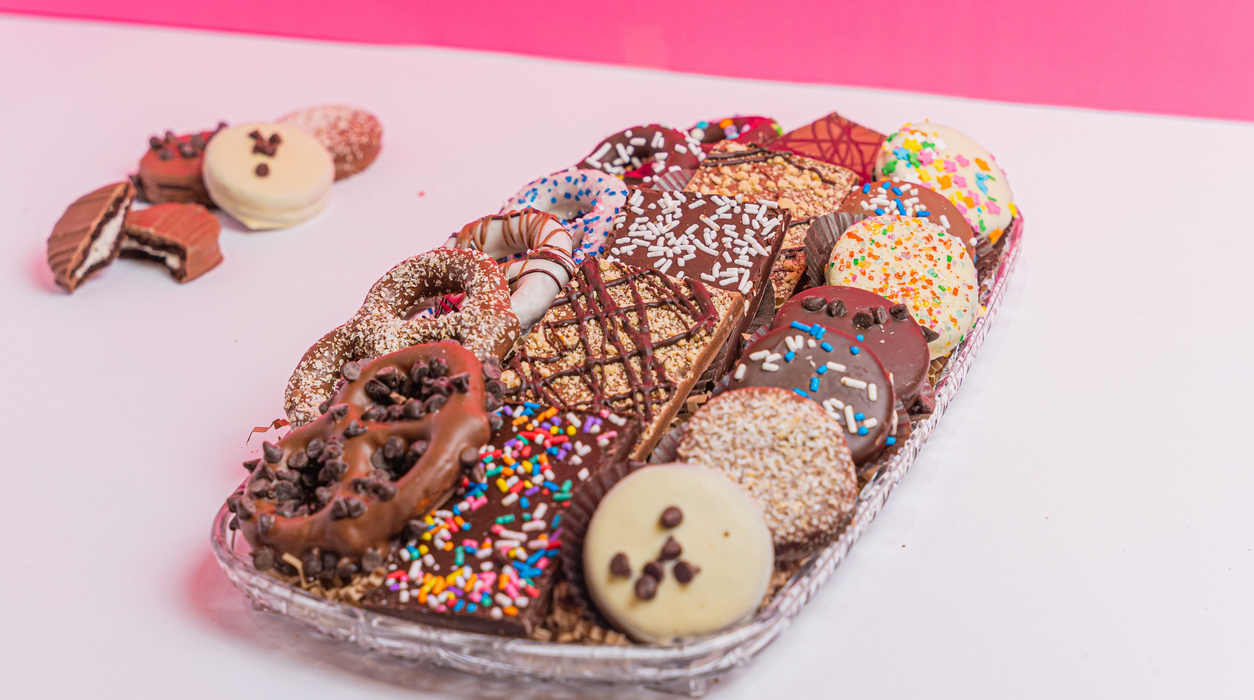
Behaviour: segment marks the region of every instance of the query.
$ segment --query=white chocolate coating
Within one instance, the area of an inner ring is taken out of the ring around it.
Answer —
[[[586,586],[598,609],[631,636],[641,642],[664,644],[710,634],[731,627],[754,614],[767,591],[774,564],[772,540],[759,505],[744,491],[721,473],[706,468],[679,463],[645,467],[625,477],[606,494],[592,517],[585,537],[583,555]],[[664,562],[664,576],[653,599],[643,600],[636,595],[635,584],[647,562],[656,560],[669,535],[684,548],[677,560]],[[674,574],[674,561],[684,561],[701,568],[689,583],[679,583]],[[658,523],[663,510],[674,505],[683,511],[682,523],[669,530]],[[609,563],[619,551],[627,555],[631,569],[631,576],[612,576]]]
[[[209,195],[218,206],[249,228],[256,230],[282,228],[303,222],[319,214],[327,205],[335,172],[332,156],[322,144],[295,126],[281,124],[255,123],[227,128],[217,134],[206,147],[203,165],[203,177]],[[282,140],[273,157],[253,152],[254,140],[247,134],[257,130],[266,138],[277,132]],[[257,166],[264,163],[270,171],[264,178],[256,173]]]
[[[928,187],[949,199],[963,214],[977,234],[995,244],[1008,227],[1015,213],[1012,194],[1005,175],[990,153],[969,137],[951,127],[926,122],[905,124],[881,145],[876,164],[877,178],[898,178]]]

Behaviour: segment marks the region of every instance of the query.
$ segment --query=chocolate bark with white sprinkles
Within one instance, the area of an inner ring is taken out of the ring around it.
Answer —
[[[845,439],[856,463],[866,462],[882,450],[896,429],[893,388],[887,372],[866,344],[864,335],[852,336],[816,323],[806,324],[792,320],[789,325],[772,330],[746,348],[733,374],[731,389],[766,386],[780,388],[816,402],[846,428]]]
[[[577,267],[575,276],[561,292],[545,316],[516,351],[502,377],[511,395],[565,409],[619,411],[641,416],[644,428],[633,459],[643,459],[667,428],[700,375],[716,357],[744,316],[744,299],[742,295],[710,287],[695,279],[676,280],[655,270],[588,258]]]
[[[502,412],[504,423],[478,452],[478,462],[463,476],[455,496],[438,510],[411,521],[403,540],[394,546],[384,564],[389,570],[384,586],[372,592],[363,603],[368,609],[433,625],[506,636],[530,636],[545,618],[559,566],[563,516],[575,489],[592,476],[627,459],[639,434],[639,421],[618,414],[563,411],[533,403],[507,405]]]
[[[742,332],[757,310],[769,281],[769,271],[781,245],[790,220],[790,213],[775,206],[744,201],[742,197],[679,192],[649,191],[632,188],[629,192],[628,201],[618,218],[603,256],[606,260],[655,269],[678,279],[694,276],[712,287],[738,291],[747,299],[745,321],[736,331]]]

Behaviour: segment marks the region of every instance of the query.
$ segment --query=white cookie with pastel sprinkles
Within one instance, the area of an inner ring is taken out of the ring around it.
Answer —
[[[978,285],[974,263],[965,243],[938,226],[916,217],[881,216],[860,220],[843,233],[832,250],[826,270],[827,284],[861,288],[907,306],[911,314],[924,331],[931,359],[947,355],[963,340],[979,318]]]
[[[977,234],[995,244],[1007,229],[1016,213],[1013,197],[1004,173],[990,153],[969,137],[951,127],[925,122],[908,123],[889,136],[881,146],[876,163],[876,177],[881,178],[897,178],[922,185],[943,195],[959,209]]]

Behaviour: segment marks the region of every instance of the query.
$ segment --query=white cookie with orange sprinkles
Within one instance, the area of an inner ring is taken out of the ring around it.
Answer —
[[[827,284],[861,288],[896,302],[906,304],[911,314],[923,329],[932,359],[947,355],[963,340],[978,318],[978,286],[974,262],[964,242],[924,219],[883,216],[861,220],[845,231],[834,246],[826,271]]]

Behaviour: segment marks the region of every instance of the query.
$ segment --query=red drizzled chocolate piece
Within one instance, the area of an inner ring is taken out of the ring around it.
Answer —
[[[874,180],[874,166],[879,149],[886,137],[882,134],[851,121],[834,112],[809,124],[789,132],[769,143],[769,149],[790,152],[848,168],[857,174],[864,182]]]

